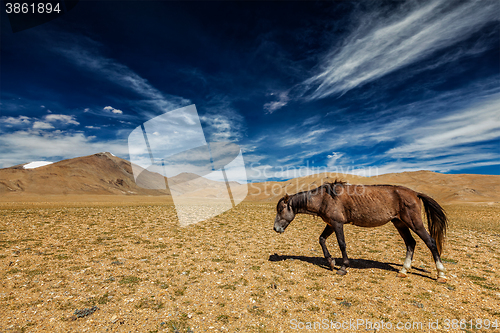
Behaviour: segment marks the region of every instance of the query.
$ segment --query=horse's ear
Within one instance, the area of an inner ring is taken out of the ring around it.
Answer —
[[[289,195],[286,193],[284,197],[284,203],[287,204],[289,200]]]

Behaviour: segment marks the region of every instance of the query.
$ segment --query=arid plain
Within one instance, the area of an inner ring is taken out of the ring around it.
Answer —
[[[477,332],[481,322],[482,331],[494,331],[494,320],[500,321],[500,205],[498,196],[499,178],[494,176],[447,175],[425,172],[385,175],[380,179],[345,179],[353,183],[400,183],[435,197],[445,208],[450,221],[443,256],[450,280],[445,284],[436,283],[436,270],[429,251],[419,238],[411,273],[407,279],[397,278],[397,272],[404,260],[405,248],[402,239],[391,224],[371,229],[345,226],[347,249],[353,263],[346,276],[340,277],[328,268],[317,240],[325,224],[320,219],[299,215],[284,234],[278,235],[272,230],[277,198],[284,192],[292,193],[328,180],[329,175],[318,175],[281,183],[258,184],[252,187],[246,201],[221,215],[187,227],[180,227],[168,193],[119,194],[131,179],[109,176],[112,168],[103,177],[85,178],[65,184],[71,193],[58,193],[57,185],[53,185],[53,193],[41,195],[27,185],[41,177],[17,168],[23,174],[15,179],[16,170],[0,170],[0,236],[0,261],[2,277],[0,287],[0,332],[289,332],[316,322],[322,323],[323,327],[304,331],[353,331],[353,326],[336,330],[323,328],[356,322],[358,331],[366,331],[368,321],[376,325],[391,323],[395,328],[376,331],[394,331],[397,324],[413,323],[405,332],[452,331]],[[61,171],[75,170],[69,164],[38,171],[50,185],[50,175],[65,178]],[[108,156],[93,155],[85,163],[122,163]],[[340,255],[335,237],[326,241],[331,253],[339,261]],[[79,183],[93,190],[78,194]],[[428,323],[438,324],[438,330],[428,329]],[[79,160],[74,164],[90,173]],[[130,172],[123,163],[121,174]],[[85,314],[74,310],[93,309]],[[276,184],[277,191],[265,190]],[[17,190],[12,184],[21,180]],[[105,191],[108,187],[118,192]]]

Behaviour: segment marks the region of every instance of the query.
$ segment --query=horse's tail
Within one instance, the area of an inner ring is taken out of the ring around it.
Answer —
[[[428,196],[422,193],[417,193],[417,196],[422,200],[427,218],[428,222],[428,228],[431,236],[436,242],[438,252],[441,254],[443,247],[444,238],[446,234],[446,231],[448,220],[444,210],[435,200]]]

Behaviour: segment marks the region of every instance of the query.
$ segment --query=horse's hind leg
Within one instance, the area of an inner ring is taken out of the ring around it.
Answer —
[[[408,227],[404,226],[398,219],[397,221],[393,221],[394,225],[403,239],[405,243],[407,251],[405,260],[402,268],[397,275],[400,277],[407,277],[407,272],[411,269],[411,265],[415,247],[416,243],[415,239],[412,236],[410,231]]]
[[[339,222],[334,222],[333,228],[334,228],[339,246],[340,250],[341,250],[343,259],[342,260],[342,265],[338,271],[337,269],[337,274],[340,275],[344,275],[347,273],[346,268],[349,267],[349,260],[346,251],[346,245],[344,235],[343,224]]]
[[[330,254],[326,246],[326,240],[334,231],[333,227],[329,225],[327,225],[322,233],[319,238],[319,242],[322,248],[325,257],[332,270],[334,270],[334,265],[335,263]]]
[[[446,271],[444,266],[441,261],[439,253],[437,249],[436,243],[434,239],[430,235],[425,228],[421,219],[419,217],[412,220],[417,222],[412,225],[412,230],[421,238],[430,250],[436,265],[436,267],[438,274],[437,281],[443,283],[447,282],[447,278],[445,274]]]

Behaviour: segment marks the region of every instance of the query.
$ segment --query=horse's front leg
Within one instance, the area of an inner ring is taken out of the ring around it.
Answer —
[[[329,225],[327,225],[322,233],[319,238],[319,242],[322,248],[324,255],[324,256],[332,270],[334,270],[335,261],[332,258],[326,246],[326,240],[334,231],[333,227]]]
[[[342,253],[342,265],[338,271],[337,272],[338,275],[344,275],[348,272],[346,270],[349,265],[349,260],[346,251],[346,247],[344,235],[343,224],[340,222],[334,222],[333,227],[336,234],[337,239],[339,246],[340,249]]]
[[[416,244],[415,240],[412,236],[410,231],[408,227],[399,225],[397,227],[395,222],[395,225],[397,229],[404,241],[407,249],[406,256],[402,269],[399,271],[398,276],[403,278],[407,276],[407,272],[411,269],[411,265]]]

